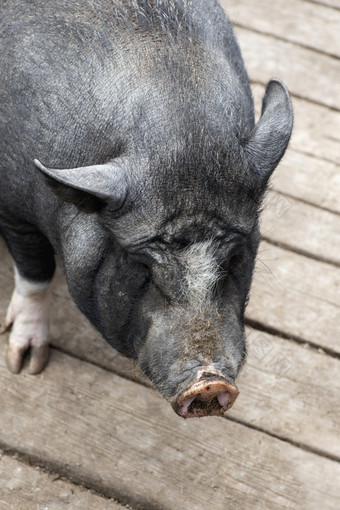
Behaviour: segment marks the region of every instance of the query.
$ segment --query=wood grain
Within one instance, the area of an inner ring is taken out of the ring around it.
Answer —
[[[302,46],[306,46],[323,53],[340,56],[340,40],[339,36],[340,18],[340,12],[321,5],[312,4],[299,0],[274,0],[267,2],[256,0],[222,0],[221,4],[226,10],[233,24],[244,26],[250,29],[274,36]]]
[[[293,337],[298,337],[303,341],[307,341],[338,353],[340,352],[339,340],[340,336],[340,270],[333,266],[292,252],[272,245],[266,242],[262,242],[260,249],[255,271],[250,300],[246,315],[249,319],[261,323],[263,326]]]
[[[62,470],[71,478],[138,508],[170,510],[186,509],[194,510],[211,508],[224,510],[231,507],[235,510],[244,508],[299,509],[304,505],[311,510],[319,508],[334,509],[338,506],[339,488],[333,481],[340,473],[339,464],[223,418],[184,421],[175,415],[169,405],[153,391],[87,363],[53,351],[51,362],[44,374],[34,377],[24,374],[19,377],[9,374],[4,365],[3,345],[0,354],[0,370],[2,384],[0,426],[0,442]]]
[[[338,85],[338,79],[340,67],[339,61],[333,58],[296,45],[292,43],[280,40],[239,27],[235,27],[235,33],[238,38],[245,64],[251,80],[264,84],[273,76],[281,78],[286,84],[291,94],[339,111],[340,97],[340,91]]]
[[[248,329],[249,356],[239,380],[240,396],[226,419],[216,418],[186,422],[176,417],[168,404],[155,392],[136,382],[133,364],[115,351],[96,333],[70,300],[63,277],[59,273],[55,282],[51,321],[52,342],[60,351],[52,350],[50,363],[43,375],[32,377],[25,372],[15,377],[3,367],[7,336],[0,336],[0,446],[24,453],[28,459],[41,464],[69,480],[63,481],[0,453],[0,509],[118,508],[111,496],[138,509],[151,510],[240,509],[244,510],[285,509],[331,510],[339,507],[340,456],[338,398],[340,386],[339,360],[324,351],[340,354],[340,268],[311,257],[339,264],[340,160],[340,121],[339,56],[339,0],[272,0],[221,0],[232,20],[239,25],[236,30],[251,79],[258,119],[265,85],[273,75],[285,81],[292,95],[295,117],[293,134],[288,151],[274,174],[262,221],[263,231],[277,246],[267,242],[261,244],[247,317],[252,325],[296,340],[283,339],[256,329]],[[12,263],[0,237],[0,322],[4,315],[13,285]],[[101,497],[81,488],[77,483],[95,489]]]
[[[306,1],[315,5],[317,5],[321,4],[330,8],[340,10],[339,1],[337,0],[306,0]]]
[[[83,488],[60,479],[57,474],[47,474],[39,469],[22,463],[14,458],[5,455],[0,451],[0,510],[7,510],[80,510],[124,510],[124,507],[110,499],[100,497]]]
[[[261,219],[261,232],[263,237],[268,240],[281,244],[285,247],[306,255],[315,257],[335,265],[340,265],[340,215],[327,211],[323,210],[313,205],[309,205],[293,198],[277,192],[272,191],[267,194]]]
[[[250,424],[293,442],[340,459],[340,444],[339,440],[340,420],[337,401],[340,389],[339,366],[338,360],[308,347],[270,335],[260,331],[248,329],[247,334],[249,349],[247,363],[239,378],[240,395],[230,414],[245,423]]]
[[[271,180],[271,188],[296,199],[301,199],[319,208],[322,208],[340,214],[340,166],[328,161],[320,159],[289,149],[275,171]],[[319,209],[321,214],[323,212]]]

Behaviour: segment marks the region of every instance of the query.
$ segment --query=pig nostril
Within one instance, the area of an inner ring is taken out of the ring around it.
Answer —
[[[219,403],[221,406],[222,407],[227,407],[230,401],[230,395],[228,393],[224,392],[225,393],[222,393],[217,396]]]
[[[188,399],[183,403],[180,413],[183,417],[184,416],[186,415],[192,403],[195,399],[195,397],[192,397]]]
[[[228,393],[225,392],[221,394],[210,396],[204,393],[186,399],[183,403],[180,411],[180,415],[185,417],[198,416],[220,415],[224,413],[227,409],[227,407],[230,401],[230,397]]]
[[[210,416],[222,416],[232,405],[238,394],[237,388],[233,385],[227,382],[218,381],[210,382],[206,385],[203,381],[198,381],[187,391],[179,398],[176,409],[178,414],[184,418]]]
[[[187,413],[192,413],[190,414],[197,415],[206,416],[224,412],[224,406],[220,404],[219,397],[214,397],[210,399],[206,399],[200,398],[200,394],[197,397],[193,398],[190,404],[187,409]]]

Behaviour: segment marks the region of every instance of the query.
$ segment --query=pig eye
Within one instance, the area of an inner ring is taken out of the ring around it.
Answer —
[[[138,271],[138,275],[136,275],[136,281],[138,278],[139,284],[139,288],[144,290],[149,286],[151,279],[150,268],[147,266],[141,263],[139,266]]]
[[[236,271],[241,267],[244,259],[243,254],[240,250],[237,250],[232,252],[229,258],[221,265],[222,269],[222,270],[226,275]]]
[[[131,266],[133,277],[136,283],[139,282],[142,288],[146,287],[149,283],[151,279],[151,270],[150,265],[144,258],[137,256],[129,254],[128,256],[129,264]]]

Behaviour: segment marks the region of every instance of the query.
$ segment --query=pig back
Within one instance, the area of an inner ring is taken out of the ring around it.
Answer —
[[[192,131],[208,114],[215,130],[236,130],[239,137],[249,133],[253,126],[253,107],[247,77],[232,29],[220,6],[214,0],[176,1],[150,0],[146,2],[107,0],[82,0],[76,3],[58,0],[54,2],[13,0],[2,4],[2,42],[5,56],[1,61],[0,83],[1,177],[12,188],[20,191],[26,214],[42,217],[38,199],[32,202],[33,189],[41,189],[45,208],[48,200],[53,211],[56,201],[32,162],[37,155],[52,167],[63,168],[102,163],[111,160],[125,152],[145,154],[162,146],[167,147],[178,140],[183,132]]]

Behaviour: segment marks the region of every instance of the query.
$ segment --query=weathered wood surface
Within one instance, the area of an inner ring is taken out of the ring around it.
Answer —
[[[128,502],[137,508],[171,510],[182,508],[193,510],[211,508],[224,510],[231,507],[235,510],[244,508],[299,509],[305,505],[308,509],[337,508],[340,495],[339,488],[334,482],[340,475],[340,464],[222,418],[184,421],[175,415],[168,404],[154,391],[112,374],[104,370],[56,351],[52,351],[51,362],[44,374],[36,377],[23,374],[19,377],[11,375],[4,366],[4,350],[2,341],[0,361],[0,372],[3,385],[2,396],[0,442],[35,459],[53,466],[74,480]]]
[[[303,200],[317,207],[326,209],[332,212],[340,213],[340,166],[334,163],[303,154],[292,149],[289,149],[274,174],[271,180],[271,187],[275,190],[294,198]]]
[[[333,266],[292,252],[272,245],[266,242],[262,242],[255,271],[250,300],[246,315],[250,319],[280,333],[307,341],[338,353],[340,352],[340,270]]]
[[[280,193],[272,191],[268,193],[264,202],[264,208],[261,220],[261,230],[262,236],[266,239],[271,240],[293,250],[308,256],[313,256],[321,260],[340,266],[340,215],[325,210],[321,210],[316,206],[306,204],[298,200]]]
[[[339,66],[339,60],[323,54],[317,54],[313,51],[273,37],[253,32],[247,29],[236,27],[235,32],[238,38],[247,69],[252,80],[262,84],[266,84],[266,77],[278,76],[284,80],[292,94],[316,103],[338,110],[340,102],[340,91],[338,86]]]
[[[288,508],[314,510],[339,508],[340,419],[338,414],[340,333],[339,219],[340,205],[340,103],[339,0],[274,0],[267,5],[261,0],[223,0],[232,20],[239,24],[236,30],[250,76],[258,117],[265,85],[272,76],[278,76],[286,82],[292,94],[295,116],[294,132],[287,154],[275,172],[262,221],[264,235],[278,246],[264,241],[261,245],[247,318],[250,324],[279,335],[274,336],[257,329],[248,330],[249,359],[239,379],[240,395],[228,418],[184,422],[176,417],[167,403],[153,391],[136,382],[133,365],[110,348],[89,325],[71,302],[62,279],[57,278],[51,322],[52,342],[60,351],[53,350],[49,368],[39,377],[10,375],[3,366],[6,337],[0,337],[0,446],[26,454],[30,462],[45,466],[58,476],[63,474],[69,481],[54,481],[46,474],[6,456],[0,460],[0,508],[45,508],[46,497],[50,508],[83,508],[112,508],[119,508],[109,497],[145,510],[226,508],[252,510]],[[4,315],[12,287],[11,262],[0,240],[0,321]],[[71,482],[93,488],[101,497],[80,489]],[[28,506],[17,506],[22,493]],[[11,479],[18,491],[8,492]]]
[[[58,475],[48,474],[35,467],[32,467],[21,462],[14,458],[5,455],[0,451],[0,510],[118,510],[123,510],[127,508],[120,505],[109,499],[98,496],[83,488],[60,479]]]
[[[306,0],[306,1],[315,5],[322,5],[335,9],[340,10],[339,0]]]
[[[321,5],[311,4],[305,1],[297,0],[278,0],[267,2],[256,0],[223,0],[222,3],[234,25],[246,27],[264,34],[269,34],[275,37],[331,55],[340,55],[340,47],[339,28],[340,24],[340,12]],[[335,0],[339,8],[339,1]]]
[[[267,4],[258,0],[243,0],[239,2],[235,0],[222,0],[221,3],[230,15],[231,21],[236,23],[235,30],[250,78],[254,81],[262,84],[266,84],[266,77],[278,76],[285,81],[290,91],[294,95],[325,106],[340,110],[340,91],[338,86],[339,66],[339,54],[339,12],[319,6],[314,6],[300,0],[291,0],[287,3],[282,0],[276,0]],[[314,50],[295,44],[294,37],[303,37],[304,29],[308,30],[310,35],[307,41],[323,38],[328,42],[324,45],[325,54],[318,53]],[[288,41],[278,38],[287,32],[287,26],[290,26]],[[247,16],[247,23],[243,18],[242,27],[236,25],[240,16]],[[265,34],[260,32],[259,24],[268,26]],[[315,9],[315,13],[311,19],[305,11]],[[302,24],[299,19],[300,15],[304,19]],[[318,29],[313,31],[313,26],[318,26]],[[260,10],[266,14],[261,15]]]

